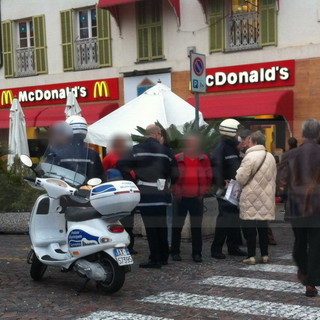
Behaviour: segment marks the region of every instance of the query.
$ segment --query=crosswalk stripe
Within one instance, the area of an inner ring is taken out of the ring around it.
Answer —
[[[171,320],[173,319],[144,315],[140,314],[128,313],[124,312],[104,311],[98,311],[100,312],[95,312],[91,314],[88,316],[77,319],[80,320]]]
[[[297,283],[289,281],[284,281],[259,279],[246,277],[219,276],[214,276],[201,281],[201,283],[209,285],[238,288],[244,288],[262,290],[282,292],[298,293],[302,293],[303,287]]]
[[[176,292],[164,292],[157,295],[147,297],[139,301],[149,303],[166,304],[178,306],[195,308],[236,313],[261,316],[276,317],[284,319],[309,320],[319,320],[320,308],[296,305],[280,303],[268,302],[257,300],[250,300],[217,296],[213,296]]]
[[[253,265],[241,267],[240,270],[257,271],[269,272],[284,273],[288,273],[293,274],[297,272],[297,268],[294,266],[287,265],[267,264],[256,264],[258,265]]]

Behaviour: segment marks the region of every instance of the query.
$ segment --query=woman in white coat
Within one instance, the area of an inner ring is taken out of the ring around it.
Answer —
[[[248,148],[243,159],[240,167],[237,172],[236,179],[239,184],[243,187],[240,199],[240,215],[244,236],[247,240],[248,256],[243,262],[251,265],[256,264],[256,244],[257,232],[259,235],[259,243],[263,263],[269,263],[268,250],[268,221],[275,219],[275,202],[276,180],[276,173],[277,173],[275,160],[271,153],[267,152],[265,147],[266,137],[259,131],[251,133],[248,143]]]

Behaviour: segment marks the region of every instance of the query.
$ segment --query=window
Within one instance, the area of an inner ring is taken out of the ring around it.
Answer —
[[[24,21],[18,22],[18,32],[19,46],[20,48],[33,47],[34,45],[33,25],[32,19],[28,21]]]
[[[209,0],[208,18],[210,31],[210,52],[225,51],[237,51],[255,49],[260,48],[264,46],[277,44],[277,9],[276,0],[230,0],[226,1],[220,0]]]
[[[85,39],[97,37],[96,9],[82,9],[84,10],[79,10],[78,15],[78,27],[79,27],[78,31],[78,35],[80,39]]]
[[[13,77],[20,77],[33,75],[47,73],[47,54],[46,41],[45,18],[42,14],[39,16],[35,16],[31,18],[18,21],[6,21],[2,22],[2,38],[5,75],[6,78]]]
[[[150,61],[164,58],[163,57],[163,46],[162,23],[162,10],[161,1],[153,0],[146,1],[142,1],[137,3],[136,8],[137,32],[138,61]]]
[[[107,66],[111,66],[111,46],[110,23],[110,16],[108,11],[103,9],[94,8],[82,8],[78,10],[68,10],[60,12],[61,18],[62,46],[63,56],[63,65],[64,71],[92,69]]]

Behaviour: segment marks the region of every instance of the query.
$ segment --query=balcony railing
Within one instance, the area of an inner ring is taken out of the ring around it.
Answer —
[[[16,76],[19,77],[35,75],[36,71],[35,70],[34,51],[34,47],[28,47],[26,48],[17,48],[16,51],[16,61],[17,65],[16,70]]]
[[[86,39],[75,40],[76,52],[76,69],[79,70],[94,69],[99,67],[98,58],[98,53],[97,38],[90,38]]]
[[[246,12],[242,13],[233,13],[227,20],[227,30],[228,36],[226,45],[226,49],[229,51],[245,50],[259,48],[259,17],[258,12]]]

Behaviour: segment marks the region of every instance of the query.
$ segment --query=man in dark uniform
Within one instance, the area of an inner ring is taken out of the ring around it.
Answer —
[[[168,263],[169,251],[167,233],[167,229],[166,210],[168,205],[171,205],[171,201],[169,189],[170,184],[176,183],[179,174],[176,160],[171,150],[160,143],[162,137],[160,128],[155,125],[149,125],[146,130],[146,141],[133,147],[132,151],[123,159],[118,161],[117,166],[122,173],[125,179],[132,180],[132,170],[135,174],[136,178],[136,182],[141,192],[141,200],[139,207],[146,231],[150,252],[149,262],[141,263],[139,267],[146,268],[160,268]]]
[[[211,247],[211,254],[213,258],[220,259],[224,259],[227,257],[222,253],[222,249],[225,242],[227,239],[228,253],[231,255],[240,256],[244,256],[247,254],[239,248],[240,221],[239,216],[239,211],[238,207],[224,200],[223,197],[225,194],[227,182],[232,179],[235,179],[236,173],[241,163],[241,158],[239,153],[237,135],[240,124],[237,120],[231,119],[226,119],[219,125],[219,131],[222,137],[220,142],[213,152],[211,160],[215,182],[218,188],[217,194],[219,209],[219,214],[217,218],[214,240]]]
[[[87,133],[87,122],[83,117],[75,115],[68,118],[66,122],[71,128],[73,133],[73,137],[70,145],[66,148],[60,150],[57,154],[57,160],[59,165],[73,171],[80,173],[85,174],[88,180],[92,178],[99,178],[104,181],[104,172],[101,160],[99,154],[95,151],[87,147],[88,146],[84,143]]]

